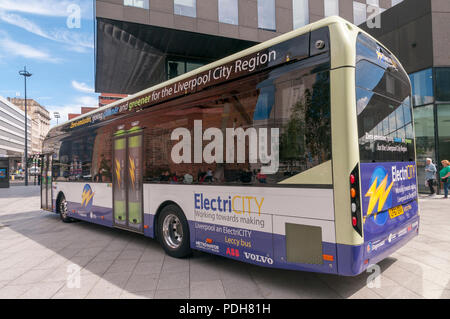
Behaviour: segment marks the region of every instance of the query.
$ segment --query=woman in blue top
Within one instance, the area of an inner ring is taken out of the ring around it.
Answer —
[[[443,160],[442,162],[443,168],[440,172],[440,177],[444,184],[444,194],[445,194],[444,198],[448,198],[448,191],[450,183],[449,184],[450,170],[450,162],[447,160]]]

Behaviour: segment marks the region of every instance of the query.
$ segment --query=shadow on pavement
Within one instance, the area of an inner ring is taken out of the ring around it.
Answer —
[[[103,287],[115,286],[137,296],[147,296],[148,291],[159,289],[159,287],[172,279],[164,273],[173,271],[174,276],[187,272],[187,276],[195,272],[197,267],[206,274],[212,271],[216,273],[217,278],[221,280],[228,298],[240,298],[248,290],[251,297],[272,298],[346,298],[354,296],[364,298],[365,295],[358,296],[358,292],[366,287],[370,273],[364,273],[355,277],[349,277],[265,268],[233,260],[196,251],[189,259],[179,260],[166,256],[157,241],[141,235],[84,222],[62,223],[58,215],[41,211],[31,211],[23,213],[0,215],[0,223],[57,254],[37,265],[37,269],[48,266],[51,271],[61,267],[59,276],[49,271],[47,279],[51,281],[51,275],[63,281],[67,279],[67,265],[71,263],[83,268],[81,276],[100,275]],[[388,258],[380,263],[382,273],[386,271],[397,261],[393,258]],[[128,290],[128,283],[137,280],[142,282],[142,288],[134,288],[140,284],[134,282],[134,286]],[[68,263],[58,265],[56,261],[66,259]],[[100,291],[97,298],[108,298],[108,294],[103,295]],[[377,294],[369,294],[367,298],[377,298]],[[140,269],[147,266],[155,269]],[[148,290],[144,284],[148,282]]]

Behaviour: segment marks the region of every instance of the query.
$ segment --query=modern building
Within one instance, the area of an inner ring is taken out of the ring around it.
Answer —
[[[25,114],[20,108],[4,98],[0,96],[0,158],[9,158],[9,166],[11,170],[16,170],[21,167],[21,163],[23,163],[24,152],[25,148]],[[32,148],[32,117],[27,114],[28,140],[28,153],[31,154]]]
[[[95,86],[96,92],[115,92],[125,94],[132,94],[158,83],[194,69],[198,67],[310,23],[332,15],[339,15],[356,24],[360,23],[402,1],[400,0],[96,0],[96,77]]]
[[[444,159],[450,160],[450,0],[404,0],[401,4],[381,14],[380,18],[381,28],[370,29],[366,26],[362,26],[389,48],[398,57],[408,73],[412,82],[415,130],[418,167],[419,189],[426,190],[424,183],[424,172],[425,160],[428,156],[440,165],[440,161]]]
[[[31,133],[31,153],[28,155],[39,154],[42,152],[42,144],[50,128],[50,114],[48,110],[33,99],[27,99],[27,113],[32,117],[31,126],[32,126]],[[17,106],[23,111],[25,110],[25,99],[17,98],[8,98],[8,101]]]
[[[99,97],[99,107],[102,107],[109,104],[126,97],[128,97],[128,94],[121,94],[105,93],[101,93]]]

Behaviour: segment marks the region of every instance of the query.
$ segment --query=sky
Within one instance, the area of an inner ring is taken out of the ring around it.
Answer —
[[[24,98],[24,78],[18,74],[25,66],[32,75],[27,81],[27,97],[35,100],[47,108],[52,118],[51,125],[55,125],[57,121],[53,116],[53,112],[57,111],[62,115],[58,122],[67,121],[67,113],[79,113],[82,106],[94,107],[98,105],[98,94],[94,93],[95,74],[94,35],[95,20],[93,14],[93,0],[0,0],[0,96]]]

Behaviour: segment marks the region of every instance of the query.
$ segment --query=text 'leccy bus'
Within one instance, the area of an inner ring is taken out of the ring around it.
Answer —
[[[93,111],[53,128],[45,140],[42,191],[42,209],[59,213],[63,221],[81,220],[131,231],[158,239],[167,254],[176,257],[186,257],[194,249],[262,266],[354,276],[388,256],[418,234],[419,224],[414,137],[409,78],[399,62],[386,48],[361,30],[341,18],[331,17],[293,31]]]

